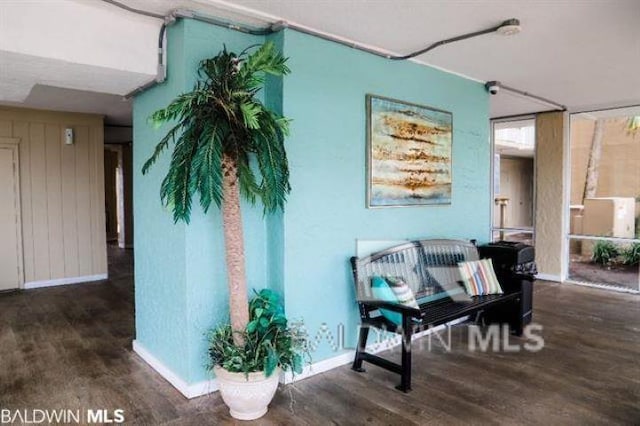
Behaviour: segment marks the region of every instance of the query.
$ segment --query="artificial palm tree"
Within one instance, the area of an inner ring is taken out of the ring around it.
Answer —
[[[248,53],[255,45],[237,55],[225,49],[216,56],[202,61],[199,66],[197,83],[192,91],[179,96],[166,107],[153,113],[150,120],[157,126],[169,122],[176,123],[156,146],[153,154],[145,163],[142,170],[144,175],[173,141],[174,147],[168,172],[160,187],[161,201],[172,211],[174,222],[182,221],[189,223],[193,197],[197,192],[203,211],[207,212],[213,202],[222,210],[230,304],[230,317],[232,329],[237,332],[244,332],[249,318],[240,199],[241,195],[253,205],[259,197],[263,203],[265,214],[284,208],[286,197],[290,190],[288,165],[284,145],[284,138],[288,132],[288,120],[267,109],[257,96],[264,83],[266,74],[280,76],[289,73],[285,58],[277,51],[273,43],[264,44],[252,53]],[[234,343],[240,347],[244,344],[242,333],[234,333]]]

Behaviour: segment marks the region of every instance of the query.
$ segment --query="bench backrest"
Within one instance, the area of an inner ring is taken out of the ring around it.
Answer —
[[[408,242],[361,258],[353,257],[351,260],[358,301],[376,300],[371,291],[371,277],[376,276],[387,276],[402,277],[411,288],[416,298],[419,299],[460,288],[459,283],[461,279],[458,267],[458,262],[468,260],[478,260],[477,248],[470,242],[458,240],[420,240]]]

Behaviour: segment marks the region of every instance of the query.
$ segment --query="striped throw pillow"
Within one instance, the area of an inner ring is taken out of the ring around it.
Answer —
[[[376,276],[372,276],[371,280],[373,296],[378,300],[404,304],[411,307],[418,308],[418,305],[412,292],[408,285],[401,279]],[[380,313],[391,322],[396,325],[402,325],[402,315],[401,313],[381,308]],[[392,281],[399,285],[391,284]],[[400,293],[400,298],[397,297]]]
[[[412,290],[405,282],[403,278],[397,277],[385,277],[385,279],[394,293],[397,299],[398,303],[414,308],[418,309],[419,307]]]
[[[493,294],[502,294],[503,292],[494,271],[491,259],[483,259],[476,261],[471,261],[459,262],[458,265],[465,288],[466,292],[471,296],[475,296]]]

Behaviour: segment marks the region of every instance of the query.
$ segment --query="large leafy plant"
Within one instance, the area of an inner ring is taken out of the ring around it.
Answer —
[[[245,331],[236,333],[242,333],[245,343],[244,347],[239,347],[232,342],[234,332],[229,325],[224,325],[213,330],[209,336],[209,347],[210,367],[220,366],[231,372],[247,373],[257,371],[264,371],[266,376],[270,376],[277,367],[297,373],[302,372],[303,356],[308,354],[306,343],[306,334],[300,324],[289,325],[284,313],[281,301],[278,295],[271,290],[263,289],[253,297],[250,303],[250,321]]]
[[[619,254],[619,250],[617,246],[612,242],[607,240],[597,240],[593,247],[592,260],[594,263],[599,264],[605,266],[611,264]]]
[[[288,164],[284,146],[284,139],[288,132],[288,120],[265,107],[258,96],[268,74],[279,76],[289,73],[285,58],[277,51],[273,43],[266,43],[249,54],[253,47],[238,54],[224,50],[214,57],[201,61],[198,71],[198,79],[192,91],[180,95],[166,107],[153,113],[151,120],[156,127],[171,122],[171,127],[155,148],[154,152],[141,169],[145,174],[170,144],[174,146],[168,171],[160,187],[161,200],[172,211],[174,221],[190,222],[193,198],[197,193],[203,212],[207,212],[212,203],[222,209],[229,292],[232,339],[237,346],[244,346],[244,331],[249,321],[240,196],[253,203],[260,198],[266,214],[283,208],[290,189]]]
[[[621,253],[622,261],[625,265],[638,265],[640,262],[640,243],[633,243],[627,247],[623,249]]]

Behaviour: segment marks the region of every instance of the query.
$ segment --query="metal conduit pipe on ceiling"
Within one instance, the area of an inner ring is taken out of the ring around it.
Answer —
[[[303,33],[391,60],[401,61],[411,59],[444,45],[499,31],[507,36],[519,32],[520,28],[520,21],[514,18],[506,20],[495,26],[485,29],[438,41],[424,48],[405,55],[396,55],[342,39],[298,25],[280,21],[261,29],[241,25],[211,17],[202,15],[193,10],[181,9],[174,10],[166,16],[131,7],[114,0],[102,0],[104,2],[134,13],[163,20],[158,41],[158,68],[156,78],[126,94],[124,99],[128,99],[166,80],[166,28],[179,18],[186,19],[191,19],[240,32],[253,35],[263,36],[275,33],[288,28]],[[500,87],[505,90],[541,101],[561,110],[566,110],[565,106],[554,101],[506,86],[500,83]]]

